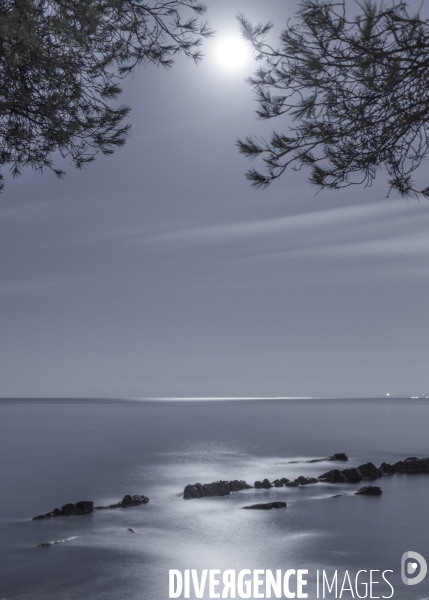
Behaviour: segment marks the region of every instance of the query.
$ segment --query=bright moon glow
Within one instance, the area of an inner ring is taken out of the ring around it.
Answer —
[[[232,71],[236,71],[242,68],[250,62],[251,56],[250,50],[246,42],[238,36],[231,36],[219,41],[215,51],[216,62],[225,70]]]

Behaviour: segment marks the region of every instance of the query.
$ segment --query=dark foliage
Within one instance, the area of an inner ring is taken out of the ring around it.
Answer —
[[[201,41],[212,34],[206,23],[200,20],[207,7],[197,0],[146,1],[140,0],[0,0],[0,168],[8,166],[14,176],[20,175],[22,168],[29,167],[40,171],[51,169],[60,177],[65,173],[53,165],[52,154],[57,150],[79,168],[93,160],[97,153],[110,154],[125,143],[130,126],[123,122],[130,108],[114,103],[121,91],[120,80],[140,65],[153,64],[171,68],[175,56],[182,52],[196,62],[201,60]],[[184,20],[180,13],[189,13]]]
[[[358,15],[351,17],[347,16],[344,2],[326,2],[322,0],[305,0],[301,3],[294,22],[289,22],[281,35],[280,47],[276,50],[266,42],[266,34],[273,24],[253,26],[244,16],[239,16],[242,33],[251,43],[263,64],[249,81],[255,90],[258,102],[258,117],[265,119],[289,115],[288,134],[273,132],[269,141],[251,137],[238,142],[239,150],[249,158],[262,157],[265,166],[261,171],[251,168],[246,175],[254,187],[263,188],[282,175],[289,165],[292,169],[311,168],[310,182],[319,188],[337,189],[356,184],[370,186],[380,168],[386,170],[389,192],[393,189],[403,196],[429,196],[429,187],[417,190],[411,176],[429,152],[429,22],[421,17],[420,12],[410,16],[405,2],[394,3],[389,7],[369,1],[357,2]]]

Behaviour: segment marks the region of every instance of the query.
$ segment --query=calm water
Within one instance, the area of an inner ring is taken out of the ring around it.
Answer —
[[[383,477],[379,484],[384,491],[381,497],[361,497],[351,494],[359,486],[318,484],[305,487],[242,491],[228,497],[185,501],[180,497],[185,484],[237,478],[253,483],[255,479],[320,475],[333,463],[291,464],[287,461],[327,456],[335,452],[347,452],[350,467],[366,462],[393,462],[411,456],[429,456],[429,401],[393,400],[302,401],[142,402],[83,402],[0,401],[0,479],[1,533],[0,598],[13,599],[79,600],[168,599],[168,570],[192,568],[309,569],[307,592],[314,599],[315,569],[340,570],[393,569],[394,598],[419,599],[429,596],[429,576],[418,586],[404,586],[400,580],[400,558],[405,551],[414,550],[429,559],[429,475]],[[85,498],[102,505],[117,501],[127,493],[148,495],[150,504],[124,510],[98,512],[88,516],[34,521],[30,517]],[[288,509],[266,512],[241,510],[242,505],[274,499],[287,500]],[[75,537],[71,541],[44,549],[38,543]],[[376,592],[390,594],[389,588],[378,586]],[[345,492],[350,494],[334,500],[331,495]],[[346,591],[342,598],[352,598]],[[131,526],[137,533],[126,531]]]

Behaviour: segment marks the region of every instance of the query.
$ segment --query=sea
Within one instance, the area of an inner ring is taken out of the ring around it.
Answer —
[[[404,583],[401,577],[401,556],[408,551],[416,552],[429,562],[429,474],[384,476],[376,481],[355,484],[318,483],[294,488],[251,489],[220,497],[183,500],[183,489],[190,483],[242,479],[253,485],[256,480],[319,475],[333,467],[352,467],[371,461],[377,466],[411,457],[429,457],[429,403],[428,399],[384,398],[376,399],[180,399],[146,400],[6,399],[0,400],[0,600],[166,600],[169,596],[169,571],[202,570],[243,570],[305,570],[305,591],[309,599],[323,597],[317,586],[317,570],[331,581],[336,571],[339,583],[337,594],[325,591],[325,598],[370,597],[369,580],[373,580],[372,597],[389,597],[393,592],[381,575],[384,571],[397,600],[420,600],[429,596],[429,575],[418,585]],[[95,506],[118,502],[126,494],[143,494],[150,498],[149,504],[123,509],[99,511],[84,516],[31,520],[34,516],[79,500],[93,500]],[[274,510],[243,510],[244,505],[283,500],[288,508]],[[365,483],[381,486],[383,495],[371,497],[353,493]],[[349,463],[305,462],[340,452],[348,454]],[[346,570],[353,585],[339,596]],[[208,586],[202,597],[209,598]],[[353,587],[359,571],[358,587]],[[222,585],[215,589],[222,595]],[[262,597],[253,591],[251,597]]]

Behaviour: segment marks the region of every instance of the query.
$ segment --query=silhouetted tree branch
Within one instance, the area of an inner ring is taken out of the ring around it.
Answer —
[[[14,176],[20,175],[22,168],[29,167],[41,171],[52,169],[60,178],[65,172],[53,166],[52,153],[57,150],[79,168],[93,160],[97,153],[110,154],[125,143],[130,125],[123,123],[130,107],[111,104],[121,93],[120,80],[140,65],[153,64],[171,68],[175,56],[182,53],[197,62],[201,59],[201,41],[213,34],[206,22],[200,21],[207,7],[197,0],[145,1],[141,0],[0,0],[0,168],[8,166]]]
[[[281,35],[280,48],[273,48],[266,41],[265,35],[273,24],[253,26],[242,14],[238,17],[243,35],[252,45],[262,65],[249,80],[255,91],[258,103],[257,115],[263,120],[287,115],[292,119],[287,134],[274,132],[268,141],[250,137],[237,142],[240,152],[250,158],[262,157],[265,167],[262,171],[252,168],[246,175],[255,188],[264,188],[284,173],[288,166],[296,170],[306,167],[311,169],[310,182],[319,188],[337,189],[356,184],[370,186],[380,168],[387,169],[389,190],[393,189],[403,196],[429,196],[429,187],[416,189],[411,176],[429,152],[429,22],[421,17],[420,12],[410,16],[405,2],[398,2],[387,8],[369,0],[357,1],[358,16],[348,17],[344,1],[304,0],[300,5],[295,22],[289,22]]]

